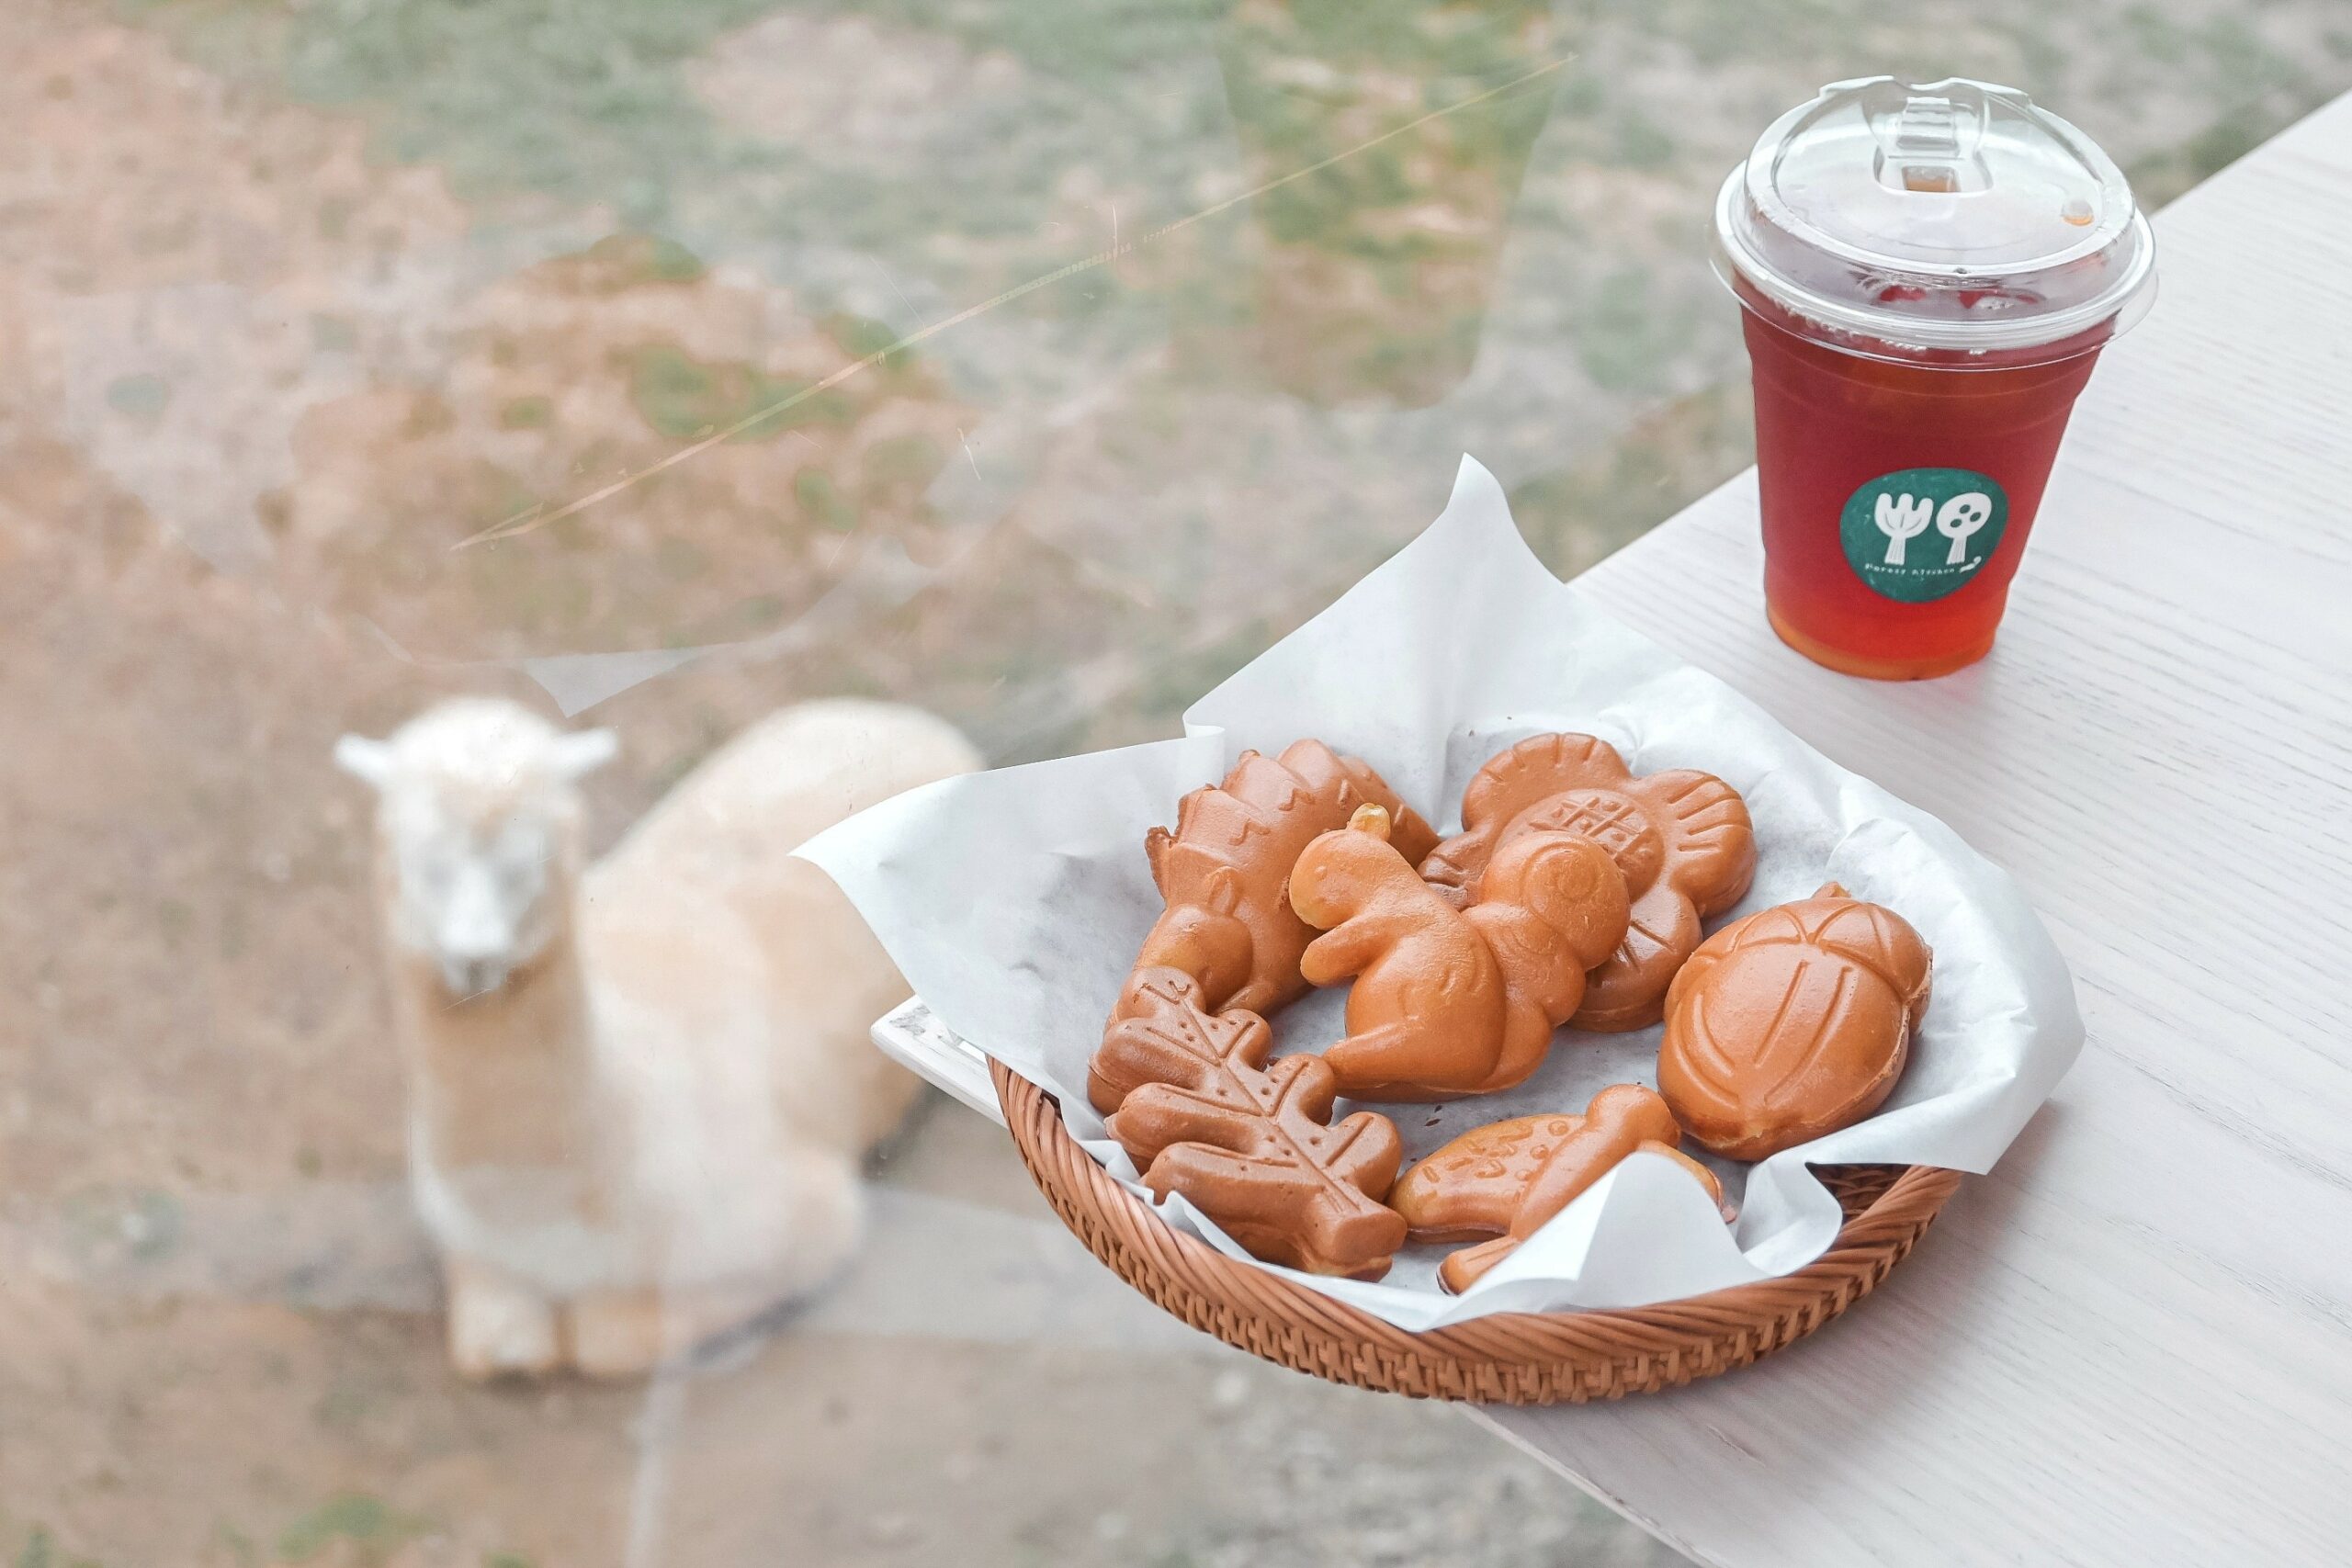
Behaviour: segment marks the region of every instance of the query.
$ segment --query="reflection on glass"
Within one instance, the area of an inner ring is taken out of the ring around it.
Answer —
[[[1412,0],[1238,0],[1218,28],[1217,53],[1251,188],[1283,180],[1254,198],[1263,237],[1253,329],[1259,359],[1278,386],[1321,406],[1371,399],[1413,408],[1438,401],[1467,375],[1475,360],[1512,204],[1552,98],[1546,77],[1452,113],[1439,113],[1527,76],[1551,61],[1556,39],[1550,6],[1542,0],[1462,0],[1433,6]]]
[[[471,659],[701,646],[758,637],[797,617],[879,539],[922,550],[923,496],[970,420],[911,352],[899,350],[831,385],[819,385],[896,340],[891,328],[844,311],[804,311],[790,294],[741,273],[722,277],[678,243],[627,232],[527,267],[481,292],[441,327],[449,360],[432,386],[390,377],[308,411],[294,434],[295,475],[261,510],[281,542],[284,569],[300,598],[367,618],[419,657]],[[618,482],[625,490],[594,507],[561,515],[563,506]]]

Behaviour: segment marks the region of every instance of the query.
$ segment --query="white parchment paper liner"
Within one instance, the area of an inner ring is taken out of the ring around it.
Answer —
[[[950,779],[897,798],[839,825],[801,850],[843,886],[917,991],[947,1026],[1058,1097],[1069,1133],[1132,1187],[1135,1169],[1085,1100],[1085,1066],[1139,944],[1160,908],[1141,849],[1147,829],[1171,821],[1182,793],[1220,779],[1245,748],[1272,753],[1305,736],[1363,757],[1442,831],[1455,830],[1466,781],[1485,760],[1528,734],[1571,729],[1609,739],[1637,773],[1686,766],[1715,773],[1742,792],[1755,818],[1760,854],[1755,887],[1730,918],[1810,894],[1826,879],[1904,914],[1935,949],[1934,998],[1905,1074],[1885,1106],[1869,1121],[1747,1168],[1715,1161],[1742,1212],[1726,1228],[1696,1183],[1655,1155],[1627,1159],[1459,1299],[1436,1289],[1437,1248],[1410,1248],[1379,1284],[1292,1276],[1409,1330],[1438,1326],[1496,1311],[1643,1305],[1792,1272],[1826,1250],[1841,1222],[1838,1202],[1807,1168],[1813,1163],[1917,1163],[1986,1171],[2075,1059],[2084,1033],[2064,962],[2015,885],[1939,821],[1834,765],[1717,680],[1682,663],[1551,577],[1521,540],[1493,476],[1466,457],[1447,510],[1412,544],[1188,711],[1183,739]],[[1542,1110],[1578,1111],[1606,1083],[1655,1080],[1658,1030],[1618,1036],[1562,1032],[1545,1066],[1516,1091],[1435,1107],[1387,1106],[1415,1159],[1473,1125]],[[1340,1035],[1341,991],[1315,995],[1275,1015],[1278,1054],[1321,1048]],[[1160,1212],[1232,1256],[1247,1256],[1180,1197]]]

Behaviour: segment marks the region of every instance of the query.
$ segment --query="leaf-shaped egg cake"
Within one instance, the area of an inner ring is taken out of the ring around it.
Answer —
[[[1528,831],[1565,831],[1594,840],[1609,852],[1623,876],[1631,903],[1630,927],[1614,953],[1590,972],[1589,987],[1570,1024],[1589,1031],[1628,1031],[1656,1023],[1674,975],[1702,942],[1702,919],[1728,909],[1747,892],[1757,853],[1746,803],[1731,786],[1711,774],[1683,769],[1635,777],[1610,744],[1589,735],[1552,734],[1534,737],[1498,754],[1479,770],[1464,795],[1464,832],[1439,844],[1421,864],[1423,876],[1460,903],[1472,902],[1481,874],[1503,844]]]
[[[1702,1145],[1725,1156],[1754,1161],[1851,1124],[1876,1111],[1898,1079],[1930,989],[1931,953],[1915,929],[1889,908],[1851,898],[1832,883],[1811,898],[1766,909],[1728,925],[1705,942],[1678,975],[1669,992],[1659,1067],[1659,1089],[1683,1127]]]
[[[1383,1203],[1401,1164],[1402,1143],[1393,1122],[1377,1113],[1358,1111],[1333,1122],[1336,1077],[1319,1057],[1299,1055],[1267,1065],[1272,1036],[1263,1018],[1245,1010],[1208,1011],[1199,980],[1171,968],[1145,968],[1130,976],[1110,1031],[1090,1064],[1089,1096],[1156,1196],[1181,1192],[1253,1257],[1317,1273],[1377,1280],[1407,1236],[1405,1221]]]

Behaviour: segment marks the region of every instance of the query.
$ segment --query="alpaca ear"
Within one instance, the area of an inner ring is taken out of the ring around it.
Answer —
[[[345,733],[334,743],[334,757],[336,764],[345,772],[379,790],[386,786],[392,772],[393,750],[388,741]]]
[[[560,778],[575,780],[611,761],[618,753],[617,737],[610,728],[559,734],[553,741],[551,753],[554,769]]]

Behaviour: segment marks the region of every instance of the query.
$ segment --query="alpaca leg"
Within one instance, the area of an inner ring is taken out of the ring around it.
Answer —
[[[790,1186],[784,1249],[773,1267],[754,1276],[704,1284],[601,1292],[578,1297],[568,1308],[571,1359],[586,1376],[616,1378],[641,1375],[668,1359],[823,1284],[846,1264],[863,1233],[863,1191],[852,1159],[838,1153],[805,1150],[787,1156],[783,1168]]]
[[[554,1370],[560,1359],[556,1311],[545,1298],[504,1270],[479,1260],[447,1254],[443,1260],[447,1291],[447,1326],[448,1352],[452,1365],[462,1377],[477,1382],[503,1374],[538,1375]]]
[[[699,1285],[599,1292],[578,1298],[568,1308],[570,1360],[582,1373],[592,1378],[620,1379],[642,1376],[714,1337],[752,1321],[780,1300],[777,1292],[757,1286]]]
[[[673,1343],[663,1294],[657,1289],[625,1289],[590,1292],[575,1298],[565,1310],[569,1359],[581,1372],[594,1378],[626,1378],[647,1374],[672,1355],[689,1348],[691,1342]]]
[[[790,1202],[786,1247],[774,1269],[765,1271],[767,1300],[772,1303],[808,1293],[829,1281],[846,1266],[863,1238],[865,1198],[854,1160],[831,1152],[801,1149],[789,1156],[785,1163]]]
[[[855,1043],[877,1060],[866,1067],[867,1077],[855,1100],[858,1112],[857,1154],[862,1156],[876,1151],[895,1152],[899,1141],[910,1132],[910,1111],[922,1094],[924,1080],[888,1058],[867,1040]]]
[[[671,1344],[692,1348],[744,1326],[780,1303],[782,1293],[763,1280],[720,1282],[668,1293],[662,1303]]]

